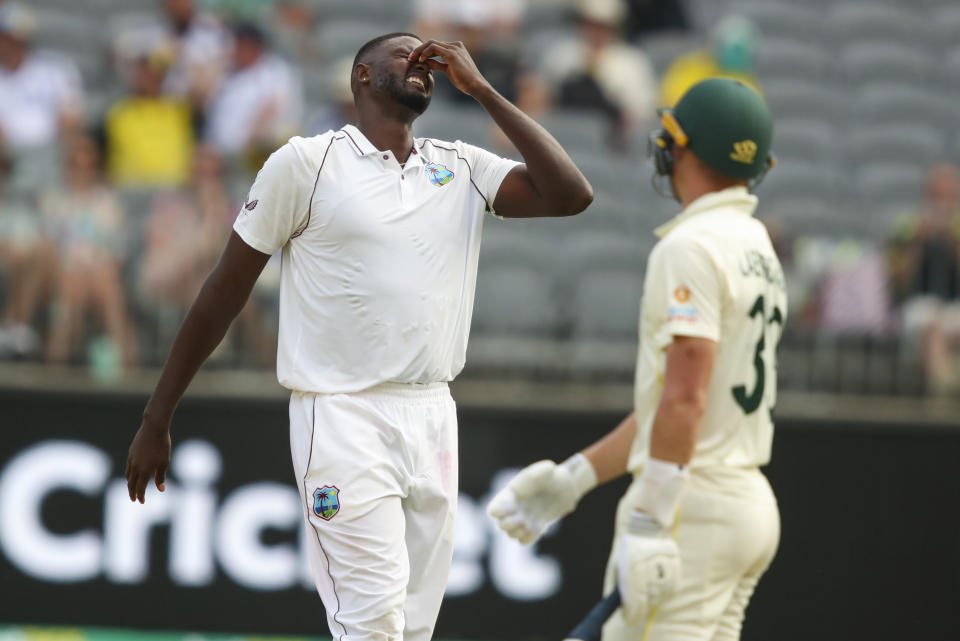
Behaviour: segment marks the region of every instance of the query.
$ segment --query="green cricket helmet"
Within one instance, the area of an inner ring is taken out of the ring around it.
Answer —
[[[650,145],[658,175],[669,175],[674,167],[670,148],[674,144],[688,148],[705,164],[725,176],[757,183],[774,164],[775,160],[770,150],[773,130],[772,116],[764,99],[754,90],[738,80],[717,77],[701,81],[689,89],[672,109],[664,108],[659,111],[663,129],[653,134]]]

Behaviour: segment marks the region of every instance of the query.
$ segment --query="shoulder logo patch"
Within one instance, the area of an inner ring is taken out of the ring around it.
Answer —
[[[339,495],[339,489],[334,486],[329,485],[316,489],[313,495],[314,502],[313,509],[314,513],[323,520],[328,521],[334,517],[340,510]]]
[[[247,202],[244,206],[244,208],[248,211],[253,211],[256,207],[258,203],[258,199],[254,199],[254,200]]]
[[[735,142],[733,145],[734,151],[730,153],[730,158],[737,162],[745,164],[752,164],[754,160],[757,150],[757,144],[751,140],[745,140],[743,141]]]
[[[454,173],[452,172],[443,165],[431,162],[427,162],[425,165],[425,170],[430,181],[435,185],[439,187],[445,185],[454,179]]]
[[[683,285],[676,287],[673,293],[673,296],[677,302],[683,303],[688,302],[691,296],[691,292],[690,289]]]

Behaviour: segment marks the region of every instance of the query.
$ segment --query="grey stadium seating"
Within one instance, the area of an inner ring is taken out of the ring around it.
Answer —
[[[883,124],[912,122],[930,125],[945,131],[953,130],[960,121],[960,116],[954,103],[938,91],[912,86],[890,83],[879,83],[862,87],[857,93],[851,104],[852,114],[858,122],[866,124]]]
[[[781,163],[796,160],[809,163],[834,163],[836,154],[840,149],[840,141],[837,129],[828,121],[812,119],[787,119],[778,117],[775,124],[773,144],[774,153]]]
[[[857,85],[862,85],[869,82],[886,81],[925,86],[936,76],[936,65],[931,55],[912,46],[876,41],[863,41],[845,46],[839,58],[840,68],[845,82]]]
[[[765,78],[800,80],[821,83],[829,77],[832,62],[830,54],[827,50],[820,46],[799,40],[770,40],[762,41],[758,53],[757,66],[761,81]]]
[[[923,33],[924,22],[914,13],[906,11],[899,7],[875,2],[840,2],[831,6],[827,12],[825,24],[830,33],[837,41],[862,40],[880,41],[912,46]]]
[[[850,153],[850,157],[856,164],[865,164],[879,161],[890,160],[902,163],[908,163],[918,167],[923,167],[940,159],[946,150],[942,134],[936,127],[917,122],[907,122],[895,125],[867,126],[854,129],[847,139],[847,147]]]
[[[765,76],[762,81],[762,89],[775,118],[775,143],[779,121],[795,118],[806,119],[819,119],[835,123],[847,118],[848,102],[845,97],[832,86],[822,81],[811,79],[783,78]]]

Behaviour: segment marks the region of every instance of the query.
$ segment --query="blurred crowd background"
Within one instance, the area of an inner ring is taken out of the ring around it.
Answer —
[[[792,310],[780,348],[780,377],[785,389],[861,394],[960,395],[960,111],[955,107],[960,78],[960,5],[950,0],[463,0],[443,3],[406,0],[0,0],[0,360],[88,366],[104,381],[117,380],[128,368],[160,366],[195,292],[215,263],[254,175],[267,156],[292,135],[315,135],[353,120],[349,65],[362,42],[387,31],[410,30],[423,37],[462,40],[494,87],[546,126],[570,152],[596,188],[597,198],[585,214],[566,220],[486,222],[467,376],[627,382],[632,378],[644,261],[655,239],[651,230],[678,211],[678,205],[653,193],[645,144],[658,106],[671,105],[692,83],[715,74],[740,78],[765,95],[774,113],[777,165],[759,188],[759,216],[767,223],[787,272]],[[270,262],[240,320],[211,359],[213,367],[271,369],[275,358],[278,262]],[[415,126],[417,135],[471,142],[513,157],[517,153],[478,106],[439,77],[433,104]]]

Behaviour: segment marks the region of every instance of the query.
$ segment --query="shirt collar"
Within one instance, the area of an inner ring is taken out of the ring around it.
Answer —
[[[340,128],[350,140],[355,151],[362,156],[370,156],[379,152],[374,146],[358,128],[350,123]]]
[[[739,213],[752,217],[757,207],[758,200],[756,196],[748,192],[746,187],[738,185],[718,191],[705,194],[691,203],[679,214],[666,223],[656,228],[654,232],[658,237],[663,238],[681,224],[692,217],[720,207],[730,208]]]
[[[357,127],[351,124],[347,124],[341,128],[341,131],[346,134],[352,144],[351,146],[357,154],[365,157],[384,154],[385,152],[378,150]],[[404,168],[408,168],[412,165],[422,164],[421,155],[417,147],[415,140],[405,165]]]

